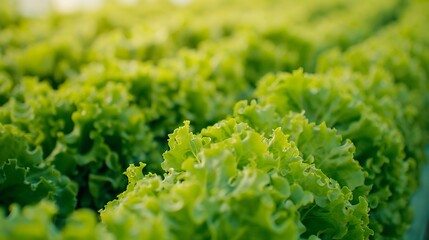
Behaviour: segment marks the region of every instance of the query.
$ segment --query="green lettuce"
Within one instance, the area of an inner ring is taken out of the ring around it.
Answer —
[[[109,83],[103,90],[98,90],[94,87],[86,86],[79,88],[61,88],[55,91],[46,84],[39,84],[36,79],[25,79],[21,85],[17,87],[13,97],[0,109],[0,122],[14,125],[29,134],[30,141],[33,145],[42,147],[43,153],[43,158],[48,166],[53,166],[64,175],[69,177],[79,186],[78,197],[78,207],[88,207],[99,209],[109,200],[125,189],[127,179],[121,174],[130,163],[147,162],[150,171],[158,171],[161,155],[153,141],[153,137],[145,123],[145,118],[143,113],[131,103],[129,94],[122,84]]]
[[[295,239],[299,238],[328,239],[334,238],[349,239],[366,239],[372,231],[368,227],[368,207],[364,198],[360,197],[358,203],[352,204],[353,193],[346,187],[342,187],[313,165],[304,162],[294,142],[289,142],[279,127],[268,137],[264,137],[244,123],[240,123],[233,119],[225,120],[205,129],[197,136],[190,132],[189,121],[170,135],[169,144],[170,150],[164,154],[163,168],[167,171],[163,179],[159,176],[142,174],[143,165],[129,167],[126,173],[129,179],[127,190],[106,206],[100,213],[102,221],[114,235],[129,238],[150,238],[156,236],[164,239],[195,238],[212,238],[216,239],[233,238],[241,239],[269,237],[273,239]],[[142,228],[141,222],[145,222]]]
[[[43,160],[41,149],[38,147],[33,148],[27,135],[12,125],[4,125],[0,124],[0,150],[1,154],[0,163],[0,191],[1,195],[0,202],[0,207],[6,209],[13,204],[18,204],[23,206],[37,203],[43,199],[49,199],[55,201],[57,205],[61,207],[59,214],[63,217],[69,214],[74,210],[76,203],[77,185],[53,167],[49,165]]]
[[[84,239],[114,239],[112,235],[108,233],[104,226],[98,223],[95,213],[90,210],[85,209],[81,209],[74,212],[67,218],[62,228],[59,228],[53,223],[58,213],[58,207],[50,201],[44,200],[35,205],[20,207],[16,204],[11,206],[9,215],[6,215],[0,209],[0,239],[45,239],[49,240]]]
[[[342,136],[337,134],[336,130],[328,128],[324,122],[319,125],[310,122],[305,118],[304,114],[291,113],[281,117],[277,114],[273,105],[261,106],[254,101],[249,104],[245,101],[241,101],[235,107],[235,111],[234,116],[247,123],[253,128],[263,133],[268,136],[272,130],[281,127],[282,131],[289,136],[289,140],[295,142],[299,150],[304,161],[310,164],[315,164],[316,167],[322,170],[324,174],[336,181],[342,186],[347,186],[351,191],[359,187],[361,192],[369,187],[364,185],[365,174],[359,163],[354,159],[355,147],[349,139],[343,141]],[[365,195],[362,192],[358,194]]]
[[[379,33],[356,45],[342,52],[338,49],[334,49],[325,53],[318,59],[317,72],[330,72],[334,68],[340,67],[364,74],[372,74],[381,70],[390,73],[391,80],[385,80],[395,82],[398,88],[406,88],[414,97],[410,102],[408,97],[404,98],[404,94],[389,96],[396,99],[398,108],[397,112],[402,112],[401,106],[408,109],[415,105],[417,109],[423,109],[429,107],[429,100],[427,92],[429,88],[429,81],[428,83],[429,71],[427,67],[429,60],[429,52],[427,47],[429,43],[429,35],[426,29],[426,23],[429,18],[424,12],[428,7],[428,3],[424,1],[413,1],[404,11],[400,19],[393,24],[383,29]],[[413,142],[420,137],[412,137],[415,134],[422,134],[426,143],[427,141],[427,130],[429,116],[426,112],[417,110],[417,114],[414,113],[413,119],[417,117],[418,121],[413,120],[412,125],[419,125],[420,133],[414,131],[407,136],[410,131],[404,131],[408,142]],[[409,148],[415,151],[422,148],[421,142],[419,146]],[[419,163],[425,159],[421,156],[417,156]],[[404,103],[403,99],[408,102],[404,106],[398,105]],[[389,87],[386,89],[393,89]]]
[[[290,112],[299,112],[304,111],[305,116],[317,123],[325,122],[327,126],[336,128],[338,132],[353,142],[357,148],[355,157],[363,168],[368,174],[365,179],[365,184],[372,187],[367,197],[371,211],[371,227],[377,234],[383,234],[397,236],[403,234],[411,220],[411,210],[408,205],[412,193],[416,186],[416,180],[412,173],[415,165],[415,160],[407,157],[404,151],[405,146],[403,136],[394,123],[384,118],[365,103],[363,93],[358,91],[354,92],[344,88],[336,78],[328,77],[321,75],[304,75],[301,71],[297,71],[292,74],[269,75],[262,80],[255,94],[262,106],[272,105],[280,116],[286,115]]]

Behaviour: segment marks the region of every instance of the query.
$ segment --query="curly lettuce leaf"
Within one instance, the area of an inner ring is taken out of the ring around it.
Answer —
[[[9,215],[6,215],[0,209],[0,239],[46,239],[50,240],[69,239],[114,239],[112,235],[108,233],[104,226],[99,223],[98,222],[94,212],[86,209],[81,209],[74,212],[67,218],[61,229],[55,224],[55,220],[57,217],[59,207],[50,201],[42,200],[38,204],[21,207],[15,204],[11,206]]]
[[[294,143],[289,141],[280,128],[274,131],[270,137],[265,137],[248,126],[233,119],[225,120],[205,129],[198,135],[191,134],[189,121],[170,135],[170,150],[165,153],[164,169],[168,171],[163,178],[152,174],[146,175],[141,174],[144,165],[129,167],[126,173],[129,179],[127,190],[107,205],[100,213],[102,221],[114,235],[129,238],[137,237],[148,239],[156,235],[164,239],[195,238],[207,238],[222,239],[226,238],[249,239],[258,239],[268,236],[273,239],[296,239],[300,236],[304,238],[317,236],[322,239],[345,238],[352,236],[356,239],[367,239],[371,231],[368,227],[368,208],[363,197],[358,204],[351,204],[352,193],[347,187],[341,188],[339,184],[329,178],[313,165],[304,162]],[[314,224],[315,219],[320,219],[319,224]],[[142,227],[141,222],[146,222]]]
[[[411,191],[408,185],[415,186],[413,178],[410,178],[415,159],[407,159],[404,150],[404,140],[399,130],[393,122],[386,119],[365,104],[363,93],[358,91],[354,92],[342,87],[338,80],[329,76],[317,75],[305,75],[300,71],[290,74],[270,75],[263,79],[256,92],[259,102],[264,106],[271,105],[275,107],[275,111],[282,116],[287,115],[290,111],[295,112],[304,111],[305,116],[317,123],[326,122],[327,126],[336,128],[339,133],[353,142],[356,147],[355,157],[363,168],[368,174],[365,179],[365,184],[371,186],[371,190],[367,197],[371,211],[371,226],[378,234],[383,232],[383,226],[387,229],[391,226],[397,226],[398,232],[403,231],[410,220],[409,205],[404,203],[409,201]],[[387,208],[395,211],[389,212],[390,220],[385,213]],[[389,234],[386,230],[384,234]]]
[[[0,191],[2,196],[0,199],[0,205],[7,208],[11,204],[27,205],[36,203],[43,199],[49,199],[55,201],[56,204],[61,207],[59,214],[63,217],[72,212],[76,205],[77,186],[70,179],[63,175],[52,166],[47,165],[43,160],[40,148],[31,149],[27,136],[15,127],[10,125],[0,125],[0,151],[2,155],[0,159]]]
[[[141,110],[132,104],[128,93],[123,85],[110,83],[102,90],[98,90],[93,86],[76,86],[72,88],[62,88],[54,90],[45,84],[40,84],[34,79],[25,79],[13,94],[12,98],[0,110],[2,117],[0,121],[12,124],[27,132],[31,143],[42,147],[46,164],[55,168],[78,184],[78,206],[98,209],[126,188],[126,178],[121,174],[130,163],[148,162],[148,171],[159,172],[161,155],[146,124],[145,116]]]
[[[273,105],[262,106],[253,101],[249,104],[245,101],[241,101],[235,107],[235,111],[234,115],[239,119],[247,123],[252,127],[268,136],[272,130],[281,126],[282,131],[289,136],[289,140],[295,142],[305,162],[313,164],[331,178],[339,182],[340,186],[347,186],[350,190],[354,190],[358,187],[363,187],[364,183],[365,174],[358,162],[354,158],[355,147],[350,140],[343,141],[342,136],[337,134],[336,130],[328,128],[324,122],[319,125],[309,122],[303,114],[297,114],[291,113],[281,117],[276,113]]]
[[[405,8],[404,12],[399,20],[393,24],[385,28],[378,34],[342,52],[337,49],[328,51],[321,56],[318,61],[318,72],[329,72],[334,68],[340,67],[364,74],[372,74],[377,71],[382,70],[389,73],[393,82],[400,88],[405,87],[408,91],[399,95],[391,95],[390,97],[395,99],[396,105],[402,104],[405,109],[397,109],[398,114],[405,110],[405,116],[414,118],[410,124],[417,125],[422,129],[416,133],[423,132],[423,138],[427,143],[427,127],[429,118],[427,113],[417,110],[418,114],[408,112],[411,107],[415,106],[419,109],[423,109],[429,107],[429,100],[427,93],[429,86],[428,80],[429,72],[426,66],[429,62],[429,55],[428,44],[429,34],[425,31],[428,18],[424,11],[428,7],[428,3],[424,1],[414,1]],[[409,141],[414,142],[413,134],[407,135],[408,131],[403,131]],[[410,101],[408,95],[414,95]],[[423,161],[420,155],[418,161]],[[372,91],[368,91],[367,94],[371,95]]]

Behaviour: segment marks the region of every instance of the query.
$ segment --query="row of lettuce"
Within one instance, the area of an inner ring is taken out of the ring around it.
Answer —
[[[273,8],[270,3],[256,1],[253,7],[236,22],[232,20],[235,7],[206,6],[206,1],[182,8],[170,6],[178,15],[166,18],[166,13],[155,16],[151,8],[170,8],[164,3],[145,3],[143,8],[134,7],[122,9],[136,11],[131,14],[124,14],[112,19],[106,17],[119,13],[110,9],[104,9],[91,15],[93,21],[80,15],[61,18],[57,16],[37,21],[25,21],[19,24],[11,24],[0,33],[2,57],[0,61],[2,83],[0,116],[2,124],[11,124],[29,134],[29,144],[41,148],[43,161],[70,178],[78,187],[76,201],[61,205],[64,212],[71,212],[75,206],[99,209],[125,189],[127,182],[122,173],[129,164],[147,163],[147,171],[161,173],[162,152],[167,150],[167,134],[171,132],[185,120],[190,120],[195,130],[199,130],[220,120],[232,112],[233,106],[238,100],[250,98],[258,79],[268,72],[296,69],[300,66],[310,66],[318,54],[330,46],[348,46],[371,34],[374,28],[397,16],[400,8],[404,3],[400,1],[380,1],[371,7],[354,1],[346,4],[341,1],[323,2],[305,1],[295,9],[288,10],[297,17],[287,19],[280,10],[289,8]],[[194,12],[207,13],[207,24],[189,20]],[[313,25],[315,36],[303,31]],[[3,204],[7,205],[13,202],[21,203],[18,197]],[[360,21],[362,11],[369,15],[364,21]],[[145,16],[148,21],[137,21],[138,16]],[[357,36],[349,36],[351,27]],[[284,2],[284,6],[292,6],[290,2]],[[258,24],[255,19],[266,19]],[[37,203],[40,197],[31,199]],[[267,13],[273,14],[267,19]],[[295,23],[302,28],[294,27]],[[124,15],[131,17],[122,19]]]
[[[178,9],[177,19],[188,10],[188,19],[143,25],[135,20],[141,13],[135,7],[129,19],[112,21],[105,15],[115,13],[105,8],[94,16],[96,24],[83,26],[70,24],[77,16],[61,18],[57,15],[35,27],[46,28],[40,35],[24,39],[21,35],[35,24],[19,19],[1,32],[0,136],[0,188],[3,213],[0,218],[0,238],[74,239],[78,238],[123,239],[236,239],[269,237],[273,239],[401,239],[413,216],[409,201],[418,184],[418,171],[424,163],[423,144],[427,139],[428,118],[424,110],[428,105],[429,37],[424,28],[428,20],[423,11],[429,7],[426,2],[379,1],[370,5],[356,2],[329,1],[310,9],[310,0],[290,11],[302,10],[293,22],[280,18],[281,12],[260,1],[255,1],[255,9],[249,9],[242,19],[266,19],[259,22],[233,22],[233,10],[221,7],[215,12],[197,4]],[[209,11],[205,25],[189,16],[195,9]],[[148,24],[165,18],[170,12],[160,16],[151,15],[148,7]],[[284,73],[300,66],[317,74],[306,74],[301,70]],[[69,38],[61,33],[65,28],[78,38]],[[101,209],[99,224],[96,214],[88,209]],[[340,48],[328,51],[333,45]]]

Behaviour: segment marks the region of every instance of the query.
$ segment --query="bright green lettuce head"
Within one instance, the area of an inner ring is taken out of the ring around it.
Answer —
[[[291,74],[268,75],[261,81],[255,94],[258,100],[262,106],[272,106],[281,117],[293,112],[303,112],[308,119],[317,123],[325,122],[327,126],[336,128],[338,133],[351,140],[356,147],[355,157],[363,168],[368,174],[365,179],[365,184],[371,186],[371,191],[367,197],[371,210],[371,226],[377,233],[389,235],[401,235],[406,229],[411,215],[408,203],[416,181],[412,174],[416,160],[406,157],[404,150],[404,141],[402,135],[394,123],[373,110],[370,106],[366,105],[364,92],[351,91],[345,87],[335,78],[319,75],[304,75],[301,70]]]
[[[136,238],[150,239],[155,236],[162,239],[204,238],[221,239],[259,239],[263,238],[280,239],[314,238],[329,239],[335,238],[348,239],[366,239],[371,232],[368,227],[368,207],[364,198],[359,198],[358,204],[352,204],[353,193],[346,187],[341,188],[337,182],[329,178],[319,169],[313,165],[304,162],[296,145],[278,128],[265,137],[245,124],[230,118],[207,128],[197,135],[191,134],[188,122],[170,135],[169,143],[170,149],[164,155],[163,167],[167,172],[164,177],[142,174],[143,165],[130,167],[126,173],[129,179],[128,190],[119,195],[117,200],[111,202],[100,212],[102,221],[114,235],[127,239]]]
[[[46,84],[39,83],[34,79],[24,79],[22,84],[15,91],[7,103],[0,108],[0,122],[14,125],[28,133],[30,142],[34,145],[42,147],[44,163],[55,168],[79,185],[78,198],[78,207],[88,207],[99,209],[108,201],[125,189],[127,182],[122,173],[130,163],[147,162],[149,171],[159,171],[161,155],[156,147],[153,137],[146,124],[145,117],[142,111],[131,103],[129,94],[122,84],[109,83],[104,89],[98,89],[93,86],[81,86],[67,87],[54,90]]]

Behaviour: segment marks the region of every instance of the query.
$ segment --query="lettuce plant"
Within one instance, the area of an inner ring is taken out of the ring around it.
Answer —
[[[32,146],[28,136],[14,126],[6,124],[7,125],[0,124],[0,150],[1,154],[0,161],[0,206],[6,208],[13,204],[27,205],[37,203],[43,199],[49,199],[56,202],[57,206],[61,206],[60,210],[58,214],[63,217],[68,215],[74,210],[76,203],[77,185],[53,167],[47,164],[42,157],[41,148]]]
[[[337,129],[338,133],[351,140],[356,146],[356,158],[368,174],[365,179],[365,184],[372,187],[367,197],[371,211],[371,228],[375,230],[376,234],[401,235],[406,230],[411,217],[411,211],[409,207],[409,201],[412,193],[416,187],[416,179],[412,173],[416,164],[415,159],[407,157],[404,150],[405,146],[403,136],[395,124],[373,110],[369,105],[365,103],[363,93],[358,91],[349,91],[335,78],[325,77],[317,75],[304,75],[301,71],[297,71],[292,74],[269,75],[262,80],[255,94],[262,106],[272,106],[280,116],[286,115],[290,112],[302,112],[312,121],[319,123],[325,122],[327,126]]]
[[[130,167],[126,172],[130,182],[126,191],[118,196],[118,199],[111,202],[100,212],[102,221],[114,235],[129,238],[138,238],[149,239],[154,236],[164,239],[198,238],[212,238],[216,239],[231,238],[242,239],[268,237],[275,239],[296,239],[300,237],[313,239],[336,238],[366,239],[372,231],[368,227],[368,206],[364,197],[359,197],[356,204],[352,204],[353,192],[347,187],[342,187],[334,180],[328,177],[313,164],[308,163],[303,160],[295,143],[289,140],[280,128],[275,129],[269,136],[265,137],[245,124],[229,118],[203,130],[197,136],[190,132],[188,121],[170,135],[169,144],[170,150],[164,154],[165,161],[161,164],[166,172],[163,178],[154,174],[142,175],[143,165]],[[141,222],[146,222],[142,227]]]

